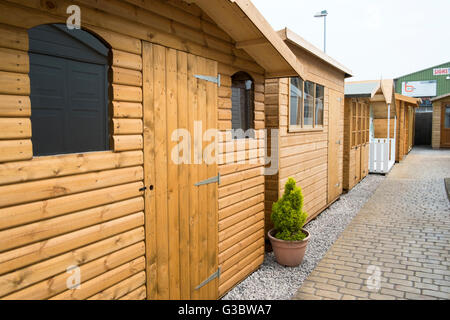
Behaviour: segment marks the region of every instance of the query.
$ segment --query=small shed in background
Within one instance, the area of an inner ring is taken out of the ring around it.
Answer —
[[[396,134],[398,138],[396,142],[396,162],[402,161],[406,155],[410,152],[414,145],[415,128],[416,116],[416,108],[418,108],[421,102],[421,99],[405,96],[397,93],[395,94],[397,117],[397,122],[396,126],[397,130]]]
[[[389,172],[395,163],[396,143],[396,116],[395,101],[394,84],[393,80],[368,80],[370,81],[350,82],[346,83],[346,96],[350,98],[358,95],[369,98],[370,106],[370,115],[369,140],[370,144],[369,151],[369,173],[380,173],[384,174]],[[358,143],[358,136],[363,137],[363,133],[359,134],[359,128],[356,122],[356,131],[355,129],[356,138],[355,143]],[[357,120],[359,122],[359,115]]]
[[[432,145],[433,149],[446,148],[450,148],[450,94],[446,94],[432,99],[433,109],[432,137]]]
[[[380,82],[365,82],[361,83],[357,83],[345,84],[344,135],[343,176],[343,186],[344,190],[350,190],[358,183],[368,175],[370,139],[370,101],[375,95],[380,87]]]

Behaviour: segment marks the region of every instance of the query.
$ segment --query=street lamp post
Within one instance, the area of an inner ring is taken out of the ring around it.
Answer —
[[[326,18],[328,14],[327,10],[323,10],[320,12],[313,16],[317,18],[324,18],[324,52],[326,52]]]

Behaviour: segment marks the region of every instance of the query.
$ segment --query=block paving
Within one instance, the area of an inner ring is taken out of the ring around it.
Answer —
[[[300,300],[321,300],[325,299],[340,300],[384,300],[407,299],[421,300],[450,299],[450,204],[445,187],[444,179],[450,176],[450,150],[434,150],[415,147],[402,163],[396,164],[369,201],[365,205],[305,281],[293,299]]]

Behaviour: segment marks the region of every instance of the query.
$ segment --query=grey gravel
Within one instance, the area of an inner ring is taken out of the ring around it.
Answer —
[[[299,267],[291,268],[280,266],[275,260],[273,253],[267,253],[262,266],[222,298],[225,300],[286,300],[291,298],[301,286],[303,282],[316,266],[346,227],[370,198],[385,177],[381,175],[369,175],[348,193],[341,196],[340,200],[336,202],[305,227],[311,234],[311,238],[303,262]]]

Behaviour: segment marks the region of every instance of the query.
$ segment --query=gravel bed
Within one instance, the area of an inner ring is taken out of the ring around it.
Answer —
[[[346,227],[370,198],[385,177],[381,175],[370,175],[348,193],[341,196],[340,200],[336,202],[305,227],[311,233],[311,237],[304,260],[300,266],[295,268],[287,268],[279,265],[275,260],[273,253],[267,253],[264,261],[261,267],[222,298],[225,300],[286,300],[291,298],[301,286],[303,282],[316,266]]]

